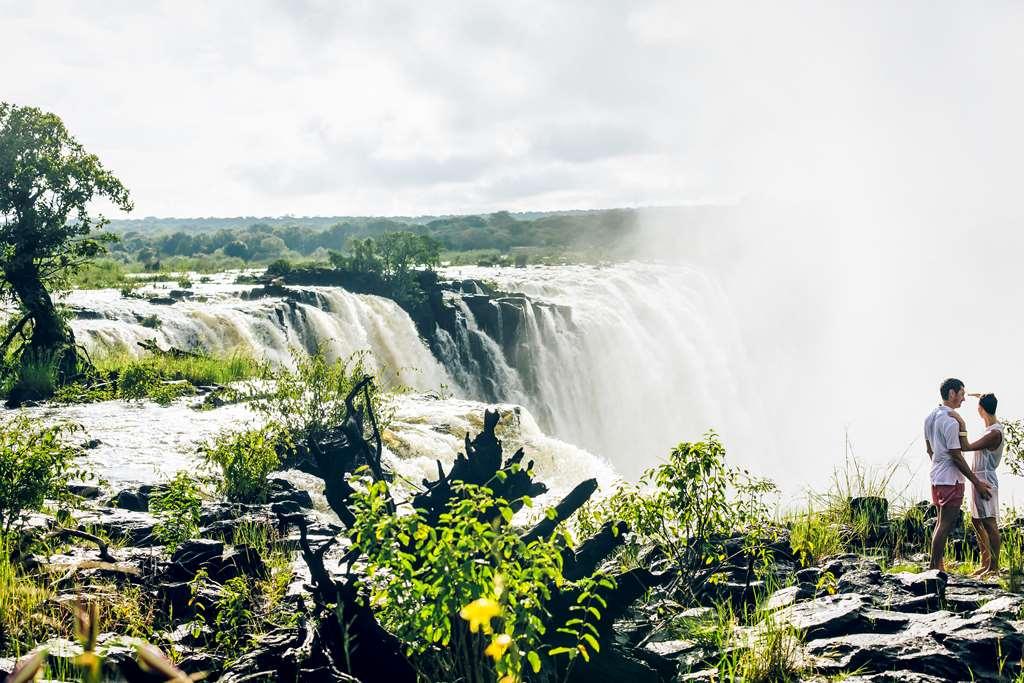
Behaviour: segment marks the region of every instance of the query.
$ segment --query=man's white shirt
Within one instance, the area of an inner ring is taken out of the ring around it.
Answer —
[[[925,419],[924,430],[925,437],[931,445],[933,454],[930,475],[931,485],[952,485],[965,482],[965,477],[953,462],[950,451],[960,449],[959,432],[959,423],[950,415],[951,409],[944,405],[940,405]]]

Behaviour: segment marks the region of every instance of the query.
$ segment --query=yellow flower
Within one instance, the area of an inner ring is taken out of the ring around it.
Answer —
[[[485,655],[492,657],[496,662],[501,659],[501,658],[512,643],[512,637],[508,634],[501,634],[497,636],[485,650]]]
[[[518,679],[515,676],[507,675],[502,677],[499,681],[499,683],[519,683]]]
[[[490,621],[500,614],[500,608],[497,603],[487,598],[480,598],[463,607],[460,611],[460,616],[465,620],[469,621],[471,632],[476,633],[482,627],[484,633],[491,633]]]

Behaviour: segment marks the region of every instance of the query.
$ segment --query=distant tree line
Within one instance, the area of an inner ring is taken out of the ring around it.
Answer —
[[[573,249],[603,247],[612,244],[628,232],[634,223],[634,211],[624,209],[544,215],[533,217],[516,216],[507,212],[439,218],[423,222],[382,218],[341,220],[321,229],[322,219],[279,219],[225,227],[221,219],[191,219],[174,228],[172,219],[158,219],[158,228],[143,222],[148,229],[133,229],[139,222],[114,222],[113,226],[121,239],[110,247],[111,255],[123,261],[135,259],[143,263],[154,263],[170,257],[193,257],[214,255],[240,259],[247,262],[265,262],[283,258],[310,257],[326,261],[331,251],[348,254],[366,239],[399,233],[430,239],[438,252],[461,252],[479,250],[495,250],[502,252],[521,247]],[[389,248],[385,243],[377,243],[382,250]]]

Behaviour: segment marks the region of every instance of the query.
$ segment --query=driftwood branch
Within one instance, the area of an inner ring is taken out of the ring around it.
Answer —
[[[584,504],[585,504],[597,489],[597,479],[588,479],[578,485],[555,506],[555,518],[545,518],[530,531],[522,537],[526,543],[549,536],[553,533],[558,524],[565,520]]]
[[[115,562],[119,561],[109,552],[109,544],[103,539],[93,534],[81,530],[62,527],[56,529],[45,534],[47,539],[74,537],[97,544],[100,559],[107,562]]]

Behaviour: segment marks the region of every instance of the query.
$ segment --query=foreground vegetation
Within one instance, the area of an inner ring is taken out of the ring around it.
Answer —
[[[539,490],[528,465],[515,457],[481,465],[491,443],[483,434],[467,446],[468,459],[429,487],[400,493],[371,448],[386,423],[388,397],[366,383],[363,356],[332,364],[316,354],[290,370],[277,370],[272,387],[247,397],[269,422],[267,429],[223,433],[200,448],[209,473],[181,473],[148,495],[158,563],[140,573],[114,571],[113,564],[83,558],[82,539],[61,529],[82,531],[104,552],[133,558],[130,542],[110,527],[91,527],[73,522],[94,503],[74,510],[67,483],[82,476],[62,430],[15,416],[0,426],[0,656],[20,657],[51,638],[76,640],[99,661],[110,656],[113,641],[90,635],[82,623],[141,641],[115,641],[154,657],[140,642],[150,642],[166,653],[167,665],[194,666],[195,647],[207,653],[204,666],[220,671],[243,670],[271,636],[315,624],[341,639],[339,669],[373,681],[367,618],[392,634],[410,673],[421,680],[586,680],[592,667],[609,666],[616,618],[644,614],[659,637],[695,643],[721,680],[790,681],[815,674],[801,653],[807,636],[771,604],[780,588],[808,590],[785,564],[816,571],[811,595],[836,595],[840,577],[818,568],[847,552],[878,557],[889,572],[920,571],[927,513],[918,504],[878,513],[880,495],[891,497],[892,469],[872,471],[850,462],[827,495],[811,497],[805,510],[777,517],[772,484],[728,465],[725,447],[712,432],[700,441],[680,444],[636,485],[624,484],[600,499],[537,510],[534,500]],[[306,538],[311,523],[271,480],[274,470],[297,465],[322,473],[327,465],[349,468],[346,479],[325,478],[328,501],[343,523],[329,534],[343,541],[353,581],[326,589],[322,558],[331,541],[314,550]],[[207,545],[190,546],[197,538],[218,539],[232,548],[231,557],[249,558],[228,574],[218,562],[197,564],[185,575],[189,597],[170,611],[144,595],[172,584],[152,584],[172,555],[183,567]],[[1005,588],[1021,591],[1024,544],[1015,524],[1009,524],[1003,556]],[[950,546],[948,564],[955,572],[970,572],[977,564],[966,532]],[[316,588],[311,599],[290,592],[298,563],[306,563]],[[48,666],[50,676],[67,676],[87,661],[54,656]],[[299,556],[280,530],[282,522],[302,528]],[[29,512],[49,513],[58,525],[47,530],[26,522]],[[330,606],[317,596],[343,586],[355,594]],[[206,380],[244,374],[214,375],[200,363],[189,372]],[[228,510],[229,525],[210,524],[211,510]],[[370,445],[357,460],[347,459],[353,445]]]

